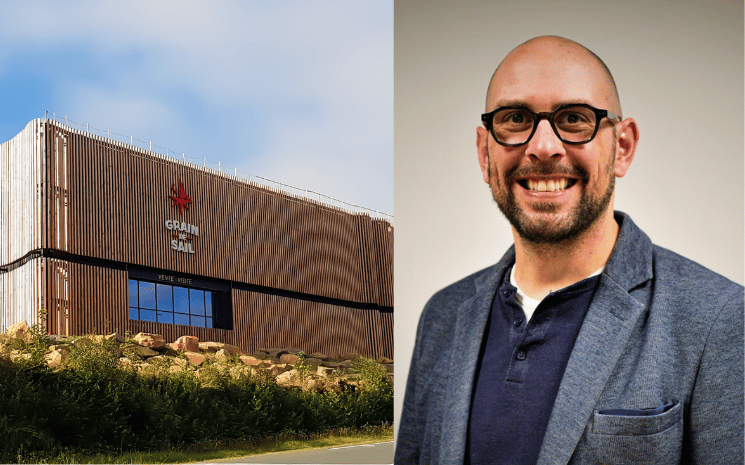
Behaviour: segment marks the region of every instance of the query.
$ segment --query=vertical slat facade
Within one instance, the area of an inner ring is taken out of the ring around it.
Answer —
[[[0,145],[0,266],[6,265],[22,258],[30,251],[44,246],[41,220],[43,219],[41,198],[44,192],[41,188],[42,174],[41,146],[44,142],[44,136],[38,120],[29,123],[16,137]]]
[[[386,243],[393,230],[387,222],[347,212],[217,172],[70,130],[48,122],[50,137],[54,142],[50,152],[52,169],[47,177],[49,197],[54,204],[48,212],[48,221],[55,226],[49,233],[56,249],[82,256],[120,261],[138,265],[313,294],[351,301],[390,305],[380,287],[388,286],[387,277],[381,275],[389,266],[391,252]],[[165,228],[165,220],[176,219],[199,227],[199,236],[194,239],[195,254],[178,253],[170,249],[171,232]],[[194,202],[181,215],[168,197],[179,179]]]
[[[47,263],[47,282],[50,298],[48,329],[50,333],[63,334],[110,333],[116,331],[124,333],[128,330],[127,305],[127,288],[128,276],[126,271],[68,262],[60,259],[45,259]]]
[[[9,324],[25,320],[29,325],[40,323],[40,309],[46,308],[43,302],[42,277],[44,272],[43,259],[39,258],[28,261],[23,265],[4,273],[0,273],[0,320]]]
[[[43,210],[45,189],[42,183],[45,163],[42,159],[45,135],[40,121],[36,120],[29,123],[16,137],[0,145],[0,321],[11,323],[24,320],[31,324],[39,323],[39,312],[43,305],[44,294],[41,283],[44,270],[42,259],[27,257],[30,252],[46,245]]]
[[[246,350],[275,345],[294,345],[307,351],[357,351],[365,355],[392,355],[392,305],[392,227],[388,222],[353,213],[208,169],[75,130],[52,121],[36,120],[12,140],[0,146],[0,173],[0,233],[0,266],[14,262],[31,251],[42,249],[84,258],[86,264],[48,257],[38,262],[44,270],[36,282],[39,304],[49,309],[49,331],[67,334],[113,329],[133,332],[150,330],[174,337],[187,333],[232,343]],[[127,308],[127,266],[211,279],[290,292],[305,297],[297,298],[236,289],[232,291],[234,330],[206,329],[128,320]],[[171,250],[174,231],[166,229],[166,220],[176,220],[197,226],[200,232],[190,238],[195,254]],[[182,215],[169,197],[180,179],[192,202]],[[106,266],[95,266],[91,260],[106,262]]]

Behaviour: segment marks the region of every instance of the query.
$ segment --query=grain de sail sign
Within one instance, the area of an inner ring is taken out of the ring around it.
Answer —
[[[170,245],[171,249],[177,252],[193,254],[195,253],[193,242],[195,238],[199,236],[199,227],[183,220],[184,210],[188,210],[190,205],[193,201],[186,192],[181,179],[178,179],[178,189],[174,183],[171,187],[172,195],[167,196],[173,201],[172,207],[178,207],[179,217],[177,218],[169,219],[165,221],[165,226],[171,233],[171,238]]]

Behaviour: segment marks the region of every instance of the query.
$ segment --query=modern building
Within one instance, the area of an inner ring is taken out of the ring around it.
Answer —
[[[185,334],[236,345],[248,353],[260,347],[296,347],[309,352],[341,353],[354,351],[367,356],[393,356],[393,227],[389,221],[335,206],[79,130],[49,119],[32,120],[18,136],[0,145],[0,325],[6,326],[21,320],[38,324],[50,333],[68,335],[95,332],[155,332],[171,340]]]

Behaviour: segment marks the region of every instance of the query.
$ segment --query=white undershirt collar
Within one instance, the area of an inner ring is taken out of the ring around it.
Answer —
[[[517,288],[517,291],[515,297],[516,302],[521,306],[526,316],[527,321],[529,321],[538,305],[540,304],[541,300],[532,299],[523,292],[516,283],[515,276],[515,265],[513,265],[510,273],[509,280],[510,284]],[[584,279],[601,274],[605,269],[605,264],[601,268]]]

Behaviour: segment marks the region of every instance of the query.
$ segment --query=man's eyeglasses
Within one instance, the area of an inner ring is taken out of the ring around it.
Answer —
[[[598,109],[586,104],[567,104],[559,107],[552,112],[543,112],[535,113],[522,106],[505,106],[481,115],[482,120],[497,142],[504,146],[513,147],[522,145],[528,142],[534,134],[539,122],[543,119],[547,119],[559,139],[568,144],[582,144],[590,142],[597,134],[602,118],[606,117],[610,120],[619,119],[618,115],[607,110]]]

